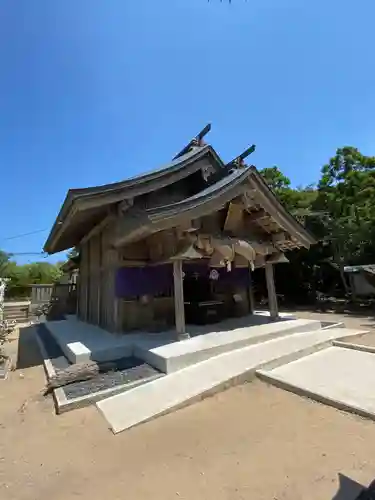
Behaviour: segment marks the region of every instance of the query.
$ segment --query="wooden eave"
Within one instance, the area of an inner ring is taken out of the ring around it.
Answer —
[[[164,187],[174,183],[192,174],[201,168],[200,160],[206,156],[216,163],[220,168],[224,168],[224,164],[213,148],[209,145],[192,148],[194,149],[177,158],[165,167],[148,173],[119,182],[96,187],[69,190],[55,222],[44,246],[44,251],[51,254],[70,248],[78,244],[81,238],[87,233],[108,214],[110,207],[124,200],[128,200]]]
[[[199,193],[178,203],[139,212],[135,207],[125,214],[119,224],[116,240],[112,243],[118,247],[148,236],[153,233],[183,224],[187,220],[193,220],[219,210],[232,200],[248,191],[255,192],[256,201],[276,223],[279,231],[286,231],[290,236],[289,241],[279,244],[280,248],[290,249],[300,246],[308,247],[315,242],[314,238],[288,213],[265,183],[255,167],[247,167],[233,170],[230,174]]]
[[[250,170],[250,167],[242,170],[236,170],[230,174],[199,193],[193,196],[176,203],[167,205],[153,209],[143,210],[141,211],[134,207],[125,214],[119,224],[117,232],[118,236],[113,243],[117,247],[145,237],[156,232],[176,226],[189,219],[195,219],[211,213],[221,208],[232,199],[244,192]]]
[[[255,167],[251,167],[250,185],[256,194],[256,200],[278,225],[282,229],[288,232],[291,236],[291,240],[295,242],[299,246],[307,248],[316,243],[316,240],[313,235],[302,226],[289,212],[281,203],[269,187],[261,175],[256,169]]]

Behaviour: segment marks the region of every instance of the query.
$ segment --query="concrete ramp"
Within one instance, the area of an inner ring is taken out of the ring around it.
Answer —
[[[273,369],[257,371],[257,375],[263,380],[278,387],[306,396],[323,403],[370,418],[375,420],[375,353],[359,351],[352,348],[330,347],[326,349],[290,363]]]
[[[361,334],[365,332],[340,328],[333,328],[326,330],[317,330],[309,332],[297,333],[224,353],[178,371],[171,373],[162,378],[126,392],[101,401],[96,404],[98,408],[106,419],[114,434],[151,419],[192,403],[231,385],[241,383],[252,378],[257,368],[264,367],[271,363],[289,362],[331,345],[331,340]]]

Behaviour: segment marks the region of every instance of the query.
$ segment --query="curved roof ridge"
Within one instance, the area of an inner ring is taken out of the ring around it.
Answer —
[[[179,157],[162,167],[124,179],[124,180],[97,186],[82,188],[71,189],[67,192],[76,195],[95,194],[99,192],[108,191],[124,187],[132,187],[133,184],[137,184],[141,182],[149,181],[183,167],[191,161],[203,155],[210,150],[213,151],[213,148],[209,145],[195,147],[190,151],[184,155]]]
[[[69,190],[61,207],[55,222],[48,237],[44,246],[45,251],[54,252],[55,245],[52,243],[56,238],[58,234],[65,230],[63,226],[76,204],[87,201],[90,203],[97,198],[102,204],[106,196],[119,197],[122,199],[129,199],[134,197],[151,191],[155,188],[154,183],[162,183],[169,184],[184,177],[184,170],[187,169],[186,176],[193,172],[187,167],[192,166],[196,163],[197,169],[200,168],[198,160],[209,154],[221,168],[226,167],[224,163],[211,145],[195,146],[192,150],[172,161],[162,168],[118,182],[95,187]]]

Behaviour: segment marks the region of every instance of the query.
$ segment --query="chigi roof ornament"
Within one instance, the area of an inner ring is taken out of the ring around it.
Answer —
[[[177,154],[173,159],[174,160],[187,153],[192,147],[196,147],[205,145],[203,139],[208,133],[211,129],[211,124],[209,123]]]
[[[246,165],[244,161],[247,157],[255,151],[256,147],[254,144],[248,148],[242,153],[227,164],[227,167],[242,168],[244,168]]]

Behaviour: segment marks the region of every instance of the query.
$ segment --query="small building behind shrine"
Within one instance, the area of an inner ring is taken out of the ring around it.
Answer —
[[[175,328],[178,338],[187,338],[187,324],[203,324],[219,322],[227,318],[249,315],[254,309],[251,285],[251,273],[257,268],[264,267],[271,318],[277,318],[278,312],[273,266],[287,261],[285,252],[302,247],[308,248],[315,240],[304,228],[281,204],[254,166],[245,165],[245,159],[253,152],[254,146],[227,163],[223,161],[213,147],[202,140],[211,127],[207,126],[165,167],[124,181],[97,187],[69,190],[44,247],[45,251],[51,254],[75,247],[79,250],[79,272],[77,298],[77,316],[82,321],[94,324],[112,332],[157,331]]]

